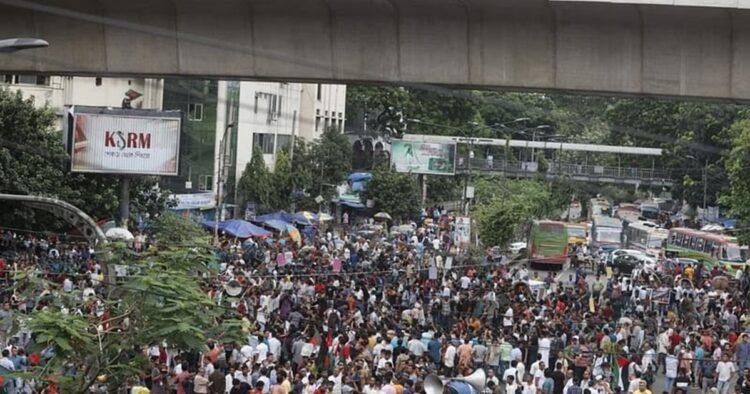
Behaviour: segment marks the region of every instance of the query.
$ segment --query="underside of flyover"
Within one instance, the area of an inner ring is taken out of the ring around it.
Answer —
[[[734,9],[533,0],[197,0],[0,0],[0,37],[39,37],[50,42],[49,48],[0,55],[0,72],[109,76],[135,75],[294,81],[347,82],[499,88],[519,90],[577,92],[744,101],[750,99],[750,10]]]

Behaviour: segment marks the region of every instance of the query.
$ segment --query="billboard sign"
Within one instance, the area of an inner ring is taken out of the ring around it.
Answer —
[[[214,195],[211,191],[206,193],[177,194],[171,196],[177,201],[177,206],[171,209],[178,210],[205,209],[214,208],[216,200]]]
[[[453,175],[455,171],[456,143],[419,142],[415,141],[393,140],[391,146],[391,162],[395,167],[398,172],[434,175]]]
[[[74,107],[70,113],[69,127],[73,132],[68,134],[71,157],[71,172],[154,175],[173,176],[178,175],[181,125],[181,113],[174,111],[170,112],[110,109],[94,107]]]

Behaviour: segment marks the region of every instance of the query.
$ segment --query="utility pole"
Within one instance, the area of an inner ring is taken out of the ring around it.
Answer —
[[[218,227],[223,209],[223,186],[226,180],[225,177],[228,164],[226,159],[227,151],[227,147],[229,144],[229,136],[231,129],[234,125],[233,120],[233,116],[234,108],[233,101],[230,101],[230,108],[228,122],[220,142],[218,161],[217,202],[216,200],[214,230],[214,244],[219,245]]]
[[[469,149],[467,153],[467,175],[464,180],[464,212],[467,217],[469,213],[468,184],[472,174],[472,167],[471,160],[473,157],[474,135],[474,127],[470,125],[470,130],[468,139],[469,145],[468,143]]]
[[[707,171],[708,161],[706,158],[703,170],[703,204],[704,214],[706,214],[705,211],[707,207]]]

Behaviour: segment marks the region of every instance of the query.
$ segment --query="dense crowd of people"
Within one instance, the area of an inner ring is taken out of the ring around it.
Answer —
[[[427,213],[434,224],[391,235],[386,229],[359,233],[354,225],[340,231],[320,231],[300,245],[280,239],[226,239],[221,247],[221,279],[205,289],[219,304],[230,286],[241,286],[242,294],[231,306],[245,322],[243,343],[208,342],[203,352],[183,352],[163,342],[142,350],[152,362],[136,382],[153,393],[276,394],[422,394],[426,377],[432,373],[445,378],[465,377],[482,368],[486,376],[474,389],[485,394],[516,394],[707,393],[750,393],[750,337],[744,332],[750,325],[747,273],[727,286],[718,286],[709,276],[711,270],[698,267],[678,267],[686,281],[673,279],[675,267],[663,260],[655,271],[637,271],[631,278],[578,268],[571,275],[532,272],[521,258],[499,265],[489,252],[482,256],[458,255],[450,220],[436,208]],[[30,264],[41,265],[67,288],[95,292],[102,280],[96,255],[89,245],[7,231],[0,234],[0,272]],[[1,368],[19,372],[35,362],[24,347],[33,333],[23,330],[10,332],[9,311],[34,307],[29,300],[16,299],[9,287],[3,286],[0,314]],[[33,392],[27,383],[19,378],[4,386],[9,393]]]

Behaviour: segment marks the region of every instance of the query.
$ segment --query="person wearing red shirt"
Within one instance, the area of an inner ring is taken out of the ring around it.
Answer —
[[[672,348],[676,347],[677,346],[681,343],[682,339],[682,338],[679,333],[675,330],[670,337],[669,337]]]

